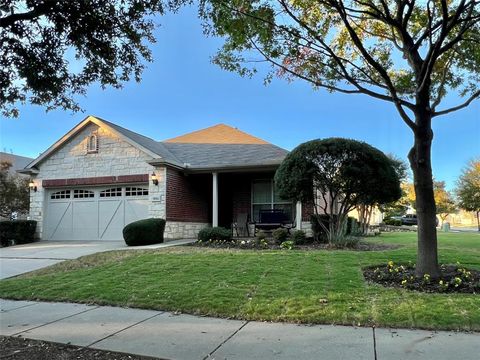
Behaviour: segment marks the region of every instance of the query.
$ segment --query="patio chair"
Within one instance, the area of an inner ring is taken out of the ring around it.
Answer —
[[[245,236],[245,233],[249,238],[248,218],[248,214],[246,213],[238,213],[232,225],[232,232],[235,232],[237,237],[241,236]]]

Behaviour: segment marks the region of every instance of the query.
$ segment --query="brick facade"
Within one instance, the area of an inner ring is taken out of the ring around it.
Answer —
[[[211,189],[211,175],[200,176],[196,175],[192,176],[186,176],[177,170],[169,168],[166,173],[166,221],[209,223],[209,204],[208,189],[209,183]]]

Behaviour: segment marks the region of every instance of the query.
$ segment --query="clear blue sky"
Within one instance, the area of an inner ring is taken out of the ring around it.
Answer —
[[[343,137],[365,141],[387,153],[392,153],[406,160],[406,156],[413,140],[411,132],[400,119],[392,105],[360,95],[333,94],[323,91],[316,91],[301,81],[290,83],[276,78],[271,85],[264,86],[261,76],[249,79],[224,71],[209,62],[221,42],[217,39],[205,37],[193,9],[185,9],[180,14],[167,16],[159,19],[162,25],[158,32],[158,43],[153,46],[154,62],[148,65],[141,83],[130,82],[121,90],[102,90],[97,86],[91,86],[85,98],[80,98],[80,103],[85,112],[73,114],[59,110],[46,113],[43,108],[36,106],[23,106],[19,119],[0,119],[0,150],[6,149],[20,155],[35,157],[57,140],[89,114],[96,115],[157,140],[161,140],[222,122],[233,126],[290,150],[300,143],[314,138]],[[452,189],[461,169],[469,159],[480,155],[480,100],[466,109],[434,120],[433,168],[435,179],[446,181],[448,188]]]

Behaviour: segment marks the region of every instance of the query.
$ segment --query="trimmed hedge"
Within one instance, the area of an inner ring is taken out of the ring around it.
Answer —
[[[401,226],[402,225],[402,221],[399,219],[388,219],[384,220],[384,222],[386,225],[398,226]]]
[[[208,227],[201,229],[198,234],[198,239],[199,241],[206,242],[210,240],[214,241],[225,240],[229,241],[232,240],[232,234],[230,230],[222,227]]]
[[[8,220],[6,221],[0,221],[0,242],[1,246],[7,246],[12,243],[17,244],[23,244],[35,241],[34,237],[37,223],[37,222],[33,220]]]
[[[156,218],[151,218],[149,219],[145,219],[133,222],[125,226],[123,230],[123,236],[125,241],[128,246],[134,246],[147,245],[159,243],[163,243],[164,239],[164,233],[166,221],[164,219]]]

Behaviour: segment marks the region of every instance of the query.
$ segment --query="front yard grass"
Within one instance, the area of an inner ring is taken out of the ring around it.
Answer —
[[[428,294],[367,284],[363,278],[361,267],[385,263],[390,260],[407,263],[416,259],[416,233],[386,233],[369,241],[380,243],[401,245],[398,249],[383,251],[266,251],[234,250],[181,247],[158,250],[116,251],[92,255],[54,265],[48,268],[0,282],[0,297],[13,299],[65,301],[135,307],[241,319],[371,326],[480,331],[480,294]],[[440,262],[455,264],[458,260],[464,267],[480,270],[480,235],[476,233],[439,233]]]

